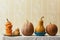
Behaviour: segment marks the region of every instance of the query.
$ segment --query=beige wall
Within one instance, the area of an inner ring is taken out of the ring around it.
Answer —
[[[13,30],[18,27],[21,29],[21,28],[23,25],[23,24],[26,20],[27,19],[33,23],[35,28],[36,26],[38,21],[41,16],[42,16],[46,17],[44,19],[44,25],[46,28],[46,25],[50,23],[51,21],[51,23],[55,23],[58,27],[59,31],[58,32],[59,35],[60,31],[60,17],[59,19],[60,15],[60,0],[0,0],[0,35],[4,34],[5,29],[5,25],[6,19],[7,17],[13,24]]]

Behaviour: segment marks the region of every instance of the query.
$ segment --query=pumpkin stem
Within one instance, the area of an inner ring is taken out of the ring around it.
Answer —
[[[50,23],[51,25],[51,22]]]
[[[28,22],[30,21],[26,20],[28,24]]]

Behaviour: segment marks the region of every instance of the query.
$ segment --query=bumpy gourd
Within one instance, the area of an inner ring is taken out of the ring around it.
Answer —
[[[5,25],[6,27],[6,34],[4,35],[12,35],[12,24],[7,18],[7,21]]]
[[[15,30],[12,34],[12,35],[17,36],[21,35],[20,34],[19,28],[15,29]]]
[[[38,22],[38,24],[35,30],[35,32],[45,32],[45,28],[44,27],[42,18],[44,18],[44,16],[42,17],[41,18]]]

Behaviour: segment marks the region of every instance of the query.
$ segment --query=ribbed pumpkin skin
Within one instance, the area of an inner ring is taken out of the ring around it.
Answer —
[[[50,24],[46,26],[46,32],[51,36],[55,36],[57,33],[58,29],[56,25],[54,24]]]
[[[25,23],[21,31],[23,32],[21,33],[25,36],[31,36],[33,34],[34,30],[33,24],[30,22],[26,22],[28,23]]]

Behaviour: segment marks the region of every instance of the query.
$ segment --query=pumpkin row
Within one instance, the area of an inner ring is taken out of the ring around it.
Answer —
[[[42,16],[38,22],[38,23],[35,29],[35,33],[34,31],[34,27],[32,23],[27,20],[25,24],[24,23],[23,27],[21,31],[24,36],[31,36],[34,32],[36,36],[43,36],[47,33],[49,34],[47,35],[54,36],[56,35],[58,30],[57,25],[53,24],[51,24],[51,23],[46,26],[46,28],[45,30],[43,23],[45,22],[43,20],[44,16]],[[19,28],[18,28],[14,31],[12,33],[12,24],[7,18],[7,21],[5,25],[6,27],[6,28],[5,32],[6,30],[5,35],[10,36],[14,35],[15,36],[19,36],[20,34]]]

